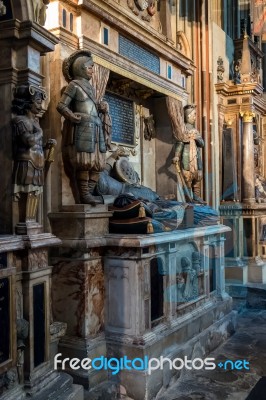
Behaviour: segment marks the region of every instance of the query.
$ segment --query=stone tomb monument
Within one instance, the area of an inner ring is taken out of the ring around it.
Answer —
[[[74,196],[76,204],[65,206],[49,215],[53,233],[62,240],[60,246],[53,250],[52,261],[53,265],[52,282],[53,313],[56,319],[67,323],[66,335],[60,340],[59,350],[63,358],[119,358],[127,355],[128,359],[150,357],[187,358],[204,357],[230,335],[234,329],[235,314],[232,310],[231,298],[226,294],[224,284],[224,234],[231,229],[222,225],[205,226],[176,231],[145,235],[133,234],[110,234],[108,225],[111,213],[105,204],[96,204],[95,193],[90,186],[91,161],[100,149],[93,146],[94,155],[86,148],[84,159],[87,170],[84,185],[78,183],[80,164],[76,161],[80,158],[79,142],[76,136],[84,138],[83,145],[87,146],[91,133],[93,138],[100,137],[101,127],[93,122],[89,130],[78,123],[82,120],[87,121],[86,111],[82,113],[77,95],[88,105],[95,106],[91,96],[92,89],[88,90],[88,80],[85,75],[91,76],[92,63],[89,56],[82,53],[79,68],[83,68],[84,77],[72,79],[57,108],[66,118],[75,120],[74,130],[78,135],[72,136],[66,156],[74,152],[73,157],[66,162],[72,162],[76,172],[72,176],[71,187],[77,186],[79,196]],[[78,369],[73,371],[66,362],[66,371],[73,376],[75,382],[80,383],[92,391],[101,383],[108,380],[121,384],[126,388],[128,395],[136,400],[148,400],[153,398],[161,388],[166,387],[173,376],[178,372],[165,366],[149,374],[147,370],[122,370],[115,377],[110,370]],[[83,79],[84,87],[78,83],[78,79]]]

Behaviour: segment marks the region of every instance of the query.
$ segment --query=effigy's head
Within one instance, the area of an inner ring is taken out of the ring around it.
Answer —
[[[184,108],[184,112],[185,122],[189,123],[194,124],[196,120],[196,105],[186,105]]]
[[[12,112],[18,115],[25,115],[30,109],[34,114],[38,114],[42,109],[42,101],[47,98],[45,91],[43,88],[35,85],[27,84],[28,83],[17,86],[14,90],[14,98],[12,102]]]
[[[92,57],[91,52],[84,50],[78,50],[70,55],[69,57],[64,60],[62,69],[65,79],[69,82],[74,79],[80,78],[84,78],[90,80],[92,76],[93,70],[93,65],[94,65]]]
[[[92,76],[94,63],[93,62],[92,58],[87,57],[83,56],[76,59],[73,64],[72,69],[73,74],[74,78],[78,78],[79,77],[84,78],[90,80]]]

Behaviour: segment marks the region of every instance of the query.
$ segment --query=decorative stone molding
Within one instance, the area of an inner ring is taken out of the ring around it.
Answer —
[[[186,57],[191,58],[191,49],[187,37],[183,31],[178,31],[177,34],[177,47],[180,52],[186,56]]]

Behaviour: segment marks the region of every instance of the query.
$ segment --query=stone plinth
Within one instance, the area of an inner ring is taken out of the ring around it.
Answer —
[[[104,263],[106,295],[105,308],[105,329],[108,357],[118,358],[125,356],[129,359],[149,357],[148,358],[164,356],[170,359],[203,357],[220,344],[233,331],[235,314],[232,310],[231,298],[225,293],[224,264],[224,234],[230,230],[222,225],[151,235],[107,235]],[[167,385],[178,371],[171,370],[166,366],[162,369],[155,370],[149,375],[147,370],[122,370],[117,378],[109,373],[109,377],[119,381],[127,390],[127,395],[137,400],[149,400],[155,397],[161,388]]]
[[[49,217],[51,224],[53,233],[63,240],[76,239],[86,239],[90,238],[101,237],[109,232],[109,217],[113,215],[108,210],[108,205],[99,205],[95,207],[88,205],[77,204],[77,205],[62,206],[61,212],[50,213]]]
[[[53,357],[58,351],[58,338],[65,333],[66,325],[58,322],[51,323],[50,306],[50,283],[51,268],[48,262],[48,249],[52,246],[60,245],[60,240],[50,233],[40,233],[42,234],[0,236],[0,324],[2,328],[0,343],[0,384],[1,400],[21,400],[29,396],[34,400],[51,400],[55,398],[59,400],[68,400],[74,398],[78,400],[83,400],[83,387],[72,385],[73,379],[68,375],[53,370]],[[29,326],[24,333],[22,327]],[[4,347],[7,353],[3,352]]]
[[[266,203],[255,203],[251,204],[237,203],[233,203],[225,202],[220,207],[220,212],[223,223],[232,229],[226,233],[225,252],[226,274],[226,280],[228,284],[266,283],[266,267],[265,256],[266,226]]]
[[[59,349],[64,357],[95,358],[106,354],[106,346],[103,334],[104,317],[104,276],[102,259],[104,252],[105,236],[108,232],[109,218],[112,214],[108,210],[107,205],[101,205],[94,207],[87,205],[74,205],[72,206],[63,206],[61,212],[51,213],[49,216],[53,232],[62,240],[62,244],[53,255],[52,295],[53,301],[53,314],[56,319],[67,323],[67,330],[66,335],[60,342]],[[107,371],[98,371],[70,370],[66,365],[66,369],[74,378],[75,382],[83,384],[86,388],[94,386],[107,379]]]

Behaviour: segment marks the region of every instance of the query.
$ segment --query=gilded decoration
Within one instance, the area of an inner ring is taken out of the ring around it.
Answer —
[[[240,112],[240,116],[243,118],[243,122],[248,123],[254,122],[253,121],[254,116],[255,118],[255,113],[251,111],[247,111],[243,112]]]

